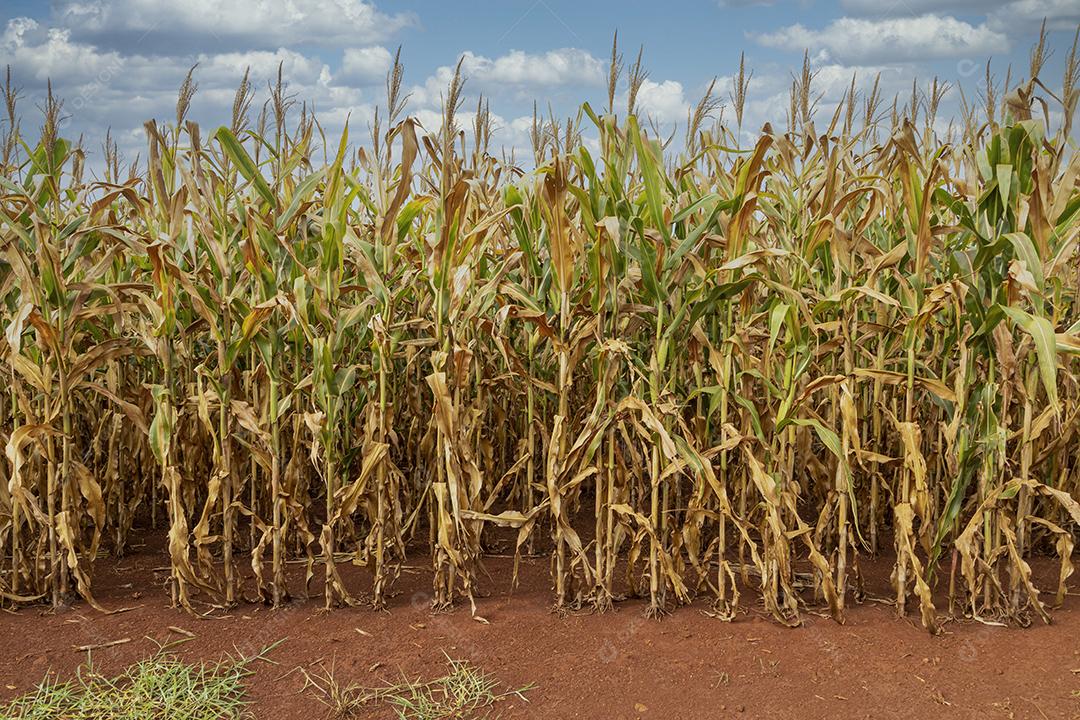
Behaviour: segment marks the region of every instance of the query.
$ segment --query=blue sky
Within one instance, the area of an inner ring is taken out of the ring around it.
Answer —
[[[755,72],[745,125],[750,133],[765,121],[784,124],[787,88],[806,48],[813,62],[824,113],[838,101],[855,73],[859,87],[867,88],[878,73],[888,102],[897,93],[906,102],[914,77],[927,82],[936,74],[954,86],[943,107],[943,124],[959,105],[958,85],[971,97],[979,92],[985,60],[992,57],[999,84],[1011,63],[1014,81],[1026,75],[1027,54],[1044,16],[1049,21],[1052,56],[1043,78],[1051,88],[1059,87],[1065,59],[1080,19],[1080,0],[704,0],[657,2],[522,0],[487,2],[343,0],[188,0],[55,0],[51,3],[7,0],[0,7],[0,66],[9,64],[25,98],[22,110],[31,116],[49,77],[65,102],[67,136],[82,135],[91,153],[98,147],[107,127],[132,154],[142,146],[142,123],[151,116],[167,121],[173,114],[176,91],[188,68],[198,62],[194,118],[212,127],[227,121],[234,87],[248,65],[262,88],[280,61],[297,99],[312,102],[328,130],[338,130],[348,116],[363,131],[382,96],[383,78],[393,49],[402,44],[411,111],[428,126],[436,122],[440,93],[451,67],[464,55],[469,107],[480,92],[489,98],[500,129],[495,140],[506,145],[525,146],[533,99],[565,118],[585,99],[601,104],[612,34],[617,29],[628,65],[641,44],[650,75],[638,105],[664,125],[684,124],[685,113],[715,75],[725,100],[742,51]]]

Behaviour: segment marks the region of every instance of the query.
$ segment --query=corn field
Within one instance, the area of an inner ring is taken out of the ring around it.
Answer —
[[[634,112],[642,61],[625,68],[614,47],[606,106],[565,120],[536,114],[528,163],[491,147],[492,119],[485,103],[465,114],[460,71],[444,93],[441,127],[427,129],[407,114],[399,60],[387,78],[387,99],[360,144],[348,131],[329,142],[315,115],[295,105],[280,74],[261,113],[252,113],[253,84],[244,76],[229,122],[211,133],[186,118],[197,85],[190,74],[180,91],[174,122],[147,122],[145,153],[128,167],[107,140],[102,171],[90,174],[84,148],[60,136],[63,102],[49,93],[37,142],[26,135],[10,70],[0,172],[0,401],[0,595],[5,606],[94,600],[94,565],[124,553],[139,527],[166,532],[172,603],[190,611],[322,595],[327,606],[387,606],[408,555],[429,558],[434,609],[471,604],[485,580],[483,560],[497,538],[509,538],[521,557],[548,556],[555,608],[608,610],[621,599],[640,596],[655,617],[696,599],[725,621],[754,605],[787,626],[822,608],[838,622],[865,591],[859,565],[878,555],[891,563],[892,602],[934,633],[948,616],[1024,625],[1064,602],[1080,520],[1080,247],[1080,160],[1070,139],[1080,88],[1075,45],[1059,89],[1040,78],[1046,52],[1039,43],[1025,80],[989,81],[946,131],[937,116],[944,85],[913,86],[910,100],[852,89],[836,108],[819,108],[809,63],[792,81],[790,108],[747,143],[742,123],[749,73],[741,69],[732,98],[738,124],[725,125],[713,87],[691,111],[678,144]],[[1038,589],[1032,559],[1053,570]]]

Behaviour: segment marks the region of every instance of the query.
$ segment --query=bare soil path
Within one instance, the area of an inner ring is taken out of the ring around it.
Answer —
[[[325,718],[327,710],[304,685],[302,669],[332,669],[340,681],[376,685],[407,675],[433,679],[444,671],[446,656],[470,661],[511,688],[535,683],[526,703],[512,698],[496,707],[500,718],[668,719],[741,717],[810,720],[821,718],[1080,718],[1080,599],[1072,594],[1049,627],[1038,623],[1027,629],[991,627],[969,622],[947,624],[941,636],[931,637],[912,620],[897,619],[890,606],[873,602],[850,606],[846,625],[809,614],[802,629],[787,629],[748,608],[728,624],[705,615],[705,605],[685,606],[659,622],[644,619],[640,601],[618,602],[616,611],[600,615],[551,613],[546,559],[525,562],[520,587],[509,597],[510,558],[488,559],[490,596],[478,600],[477,611],[488,623],[473,620],[466,608],[435,616],[428,611],[426,558],[413,558],[395,588],[399,591],[387,613],[354,607],[323,613],[321,598],[294,601],[279,611],[247,603],[216,619],[200,619],[169,607],[161,554],[146,548],[118,562],[102,561],[95,573],[96,597],[107,609],[134,608],[106,616],[83,604],[55,613],[36,608],[0,613],[0,698],[5,700],[30,689],[49,671],[68,678],[87,657],[73,648],[130,638],[129,642],[92,651],[94,664],[110,672],[155,652],[158,643],[185,638],[169,626],[195,634],[175,650],[186,659],[217,660],[227,653],[252,654],[274,641],[285,640],[271,655],[278,664],[258,663],[248,685],[256,719]],[[345,577],[359,588],[366,579],[358,572]],[[372,711],[368,717],[392,717],[386,709]],[[885,595],[884,577],[875,588]]]

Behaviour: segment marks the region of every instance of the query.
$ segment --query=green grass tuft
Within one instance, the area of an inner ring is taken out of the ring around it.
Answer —
[[[25,720],[105,720],[239,720],[250,717],[243,681],[253,672],[249,665],[266,653],[251,657],[193,664],[184,662],[172,653],[161,652],[153,657],[131,665],[116,677],[109,677],[97,671],[91,663],[81,668],[73,681],[61,682],[50,674],[34,690],[17,698],[6,706],[0,706],[0,719]]]
[[[448,673],[431,681],[411,680],[403,676],[402,682],[375,687],[365,687],[357,684],[342,685],[335,676],[332,669],[315,674],[306,673],[308,684],[316,693],[320,700],[329,707],[334,717],[344,718],[354,717],[374,704],[388,706],[398,720],[470,720],[489,717],[497,703],[512,696],[528,702],[524,694],[535,687],[531,685],[511,690],[499,690],[500,683],[491,675],[466,662],[447,658]]]

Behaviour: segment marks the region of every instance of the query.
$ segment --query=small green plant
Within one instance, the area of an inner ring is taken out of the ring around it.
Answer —
[[[114,678],[102,674],[89,662],[79,670],[75,679],[63,683],[50,673],[35,689],[0,708],[0,719],[41,720],[61,718],[68,720],[236,720],[250,717],[243,681],[253,672],[249,666],[265,655],[272,647],[250,657],[228,658],[212,663],[189,664],[165,649],[150,658],[131,665]]]
[[[328,706],[333,717],[346,718],[357,716],[362,710],[374,704],[388,706],[399,720],[468,720],[488,717],[497,703],[515,696],[527,702],[525,693],[534,688],[532,684],[513,690],[500,690],[500,683],[491,675],[465,661],[454,660],[447,657],[447,674],[425,683],[419,679],[411,680],[403,674],[401,682],[374,687],[366,687],[358,684],[342,685],[331,668],[313,674],[305,672],[308,687],[312,689],[321,702]]]

